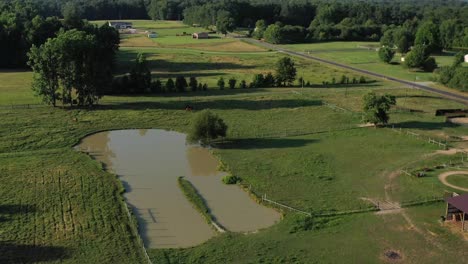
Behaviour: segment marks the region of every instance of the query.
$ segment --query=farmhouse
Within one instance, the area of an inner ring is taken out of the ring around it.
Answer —
[[[207,39],[209,38],[209,34],[206,32],[200,32],[198,33],[193,33],[192,36],[194,39]]]
[[[129,22],[117,21],[113,21],[115,22],[109,22],[108,25],[117,29],[129,29],[133,28],[133,23]]]
[[[465,225],[465,221],[468,220],[468,194],[462,194],[464,195],[453,196],[455,197],[450,197],[445,199],[447,203],[446,218],[446,220],[457,221],[461,221],[462,225],[462,231],[466,231]]]

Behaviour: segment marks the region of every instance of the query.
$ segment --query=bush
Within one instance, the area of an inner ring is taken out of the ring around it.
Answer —
[[[217,83],[218,86],[220,90],[224,90],[225,84],[225,82],[223,77],[220,77],[220,78]]]
[[[230,89],[234,89],[236,85],[237,81],[235,78],[230,78],[228,82],[229,86]]]
[[[242,80],[240,83],[239,87],[242,89],[243,89],[247,88],[247,84],[245,80]]]
[[[192,125],[188,135],[188,140],[191,142],[201,142],[202,144],[206,144],[215,139],[226,136],[227,126],[222,119],[215,114],[208,110],[204,110],[196,114],[196,115],[192,121]]]
[[[388,47],[383,47],[379,49],[378,53],[379,57],[382,61],[386,63],[390,63],[392,60],[394,56],[395,52],[391,49]]]
[[[423,70],[429,72],[433,72],[438,66],[434,57],[428,57],[424,62],[422,66]]]
[[[365,77],[363,76],[361,76],[359,80],[360,81],[358,82],[362,84],[367,82]]]
[[[225,184],[231,185],[232,184],[237,184],[240,180],[240,178],[236,176],[230,175],[228,175],[222,178],[222,182]]]

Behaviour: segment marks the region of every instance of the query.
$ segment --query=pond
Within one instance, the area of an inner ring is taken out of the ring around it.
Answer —
[[[280,220],[280,214],[273,209],[264,207],[250,198],[248,194],[236,185],[224,185],[220,179],[226,174],[217,170],[218,161],[206,148],[186,144],[186,134],[169,131],[153,129],[149,130],[128,130],[110,131],[93,134],[83,139],[76,149],[87,153],[97,160],[103,163],[107,170],[116,174],[123,183],[126,189],[125,198],[127,202],[131,207],[138,220],[140,234],[147,248],[169,248],[190,247],[203,243],[217,234],[186,198],[177,184],[177,178],[183,176],[193,184],[205,200],[212,213],[219,223],[229,231],[236,232],[251,232],[268,227]]]

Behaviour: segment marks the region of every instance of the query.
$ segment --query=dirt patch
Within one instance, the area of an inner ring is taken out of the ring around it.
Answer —
[[[183,45],[183,47],[188,48],[198,49],[208,51],[221,51],[226,52],[224,51],[237,52],[263,52],[266,50],[262,48],[257,46],[248,44],[244,42],[238,41],[233,41],[231,42],[210,43],[196,44],[187,44]]]
[[[449,171],[451,172],[446,172],[439,175],[439,180],[445,185],[455,189],[463,191],[468,192],[468,188],[463,188],[452,184],[447,181],[447,177],[451,176],[452,175],[462,174],[463,175],[468,175],[468,171]]]
[[[455,124],[464,125],[468,125],[468,117],[461,117],[459,118],[452,118],[448,119],[449,121],[450,122]]]
[[[388,250],[384,252],[384,256],[387,261],[392,261],[390,262],[399,261],[403,259],[403,258],[401,253],[397,251],[393,250]]]

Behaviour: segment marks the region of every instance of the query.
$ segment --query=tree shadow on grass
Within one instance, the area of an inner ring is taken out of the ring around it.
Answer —
[[[0,263],[33,263],[55,261],[61,260],[65,259],[69,257],[71,252],[67,249],[65,247],[51,246],[25,245],[16,244],[9,242],[0,242]]]
[[[231,99],[227,99],[207,101],[194,101],[186,99],[178,101],[148,102],[123,102],[106,105],[100,105],[95,108],[96,110],[119,109],[130,109],[134,110],[145,109],[155,109],[178,110],[184,110],[188,104],[196,111],[207,109],[213,109],[226,110],[233,109],[256,110],[261,110],[279,108],[292,108],[314,106],[318,106],[322,105],[322,101],[318,100],[295,99],[277,100],[253,100]]]
[[[68,250],[64,247],[35,245],[18,244],[13,241],[0,241],[0,263],[32,263],[54,261],[61,260],[70,257],[70,250]],[[18,214],[22,216],[36,212],[36,207],[33,205],[25,205],[8,204],[4,205],[0,205],[0,223],[3,222],[10,221],[12,216]]]
[[[455,128],[460,126],[458,125],[453,123],[441,122],[430,122],[412,121],[408,121],[406,122],[396,123],[397,127],[405,128],[410,129],[432,130],[439,130],[445,128]]]
[[[287,148],[296,148],[301,147],[318,142],[320,140],[312,139],[302,139],[280,138],[249,138],[247,139],[235,139],[215,144],[216,147],[222,149],[240,149],[244,150],[257,149],[264,149]]]

